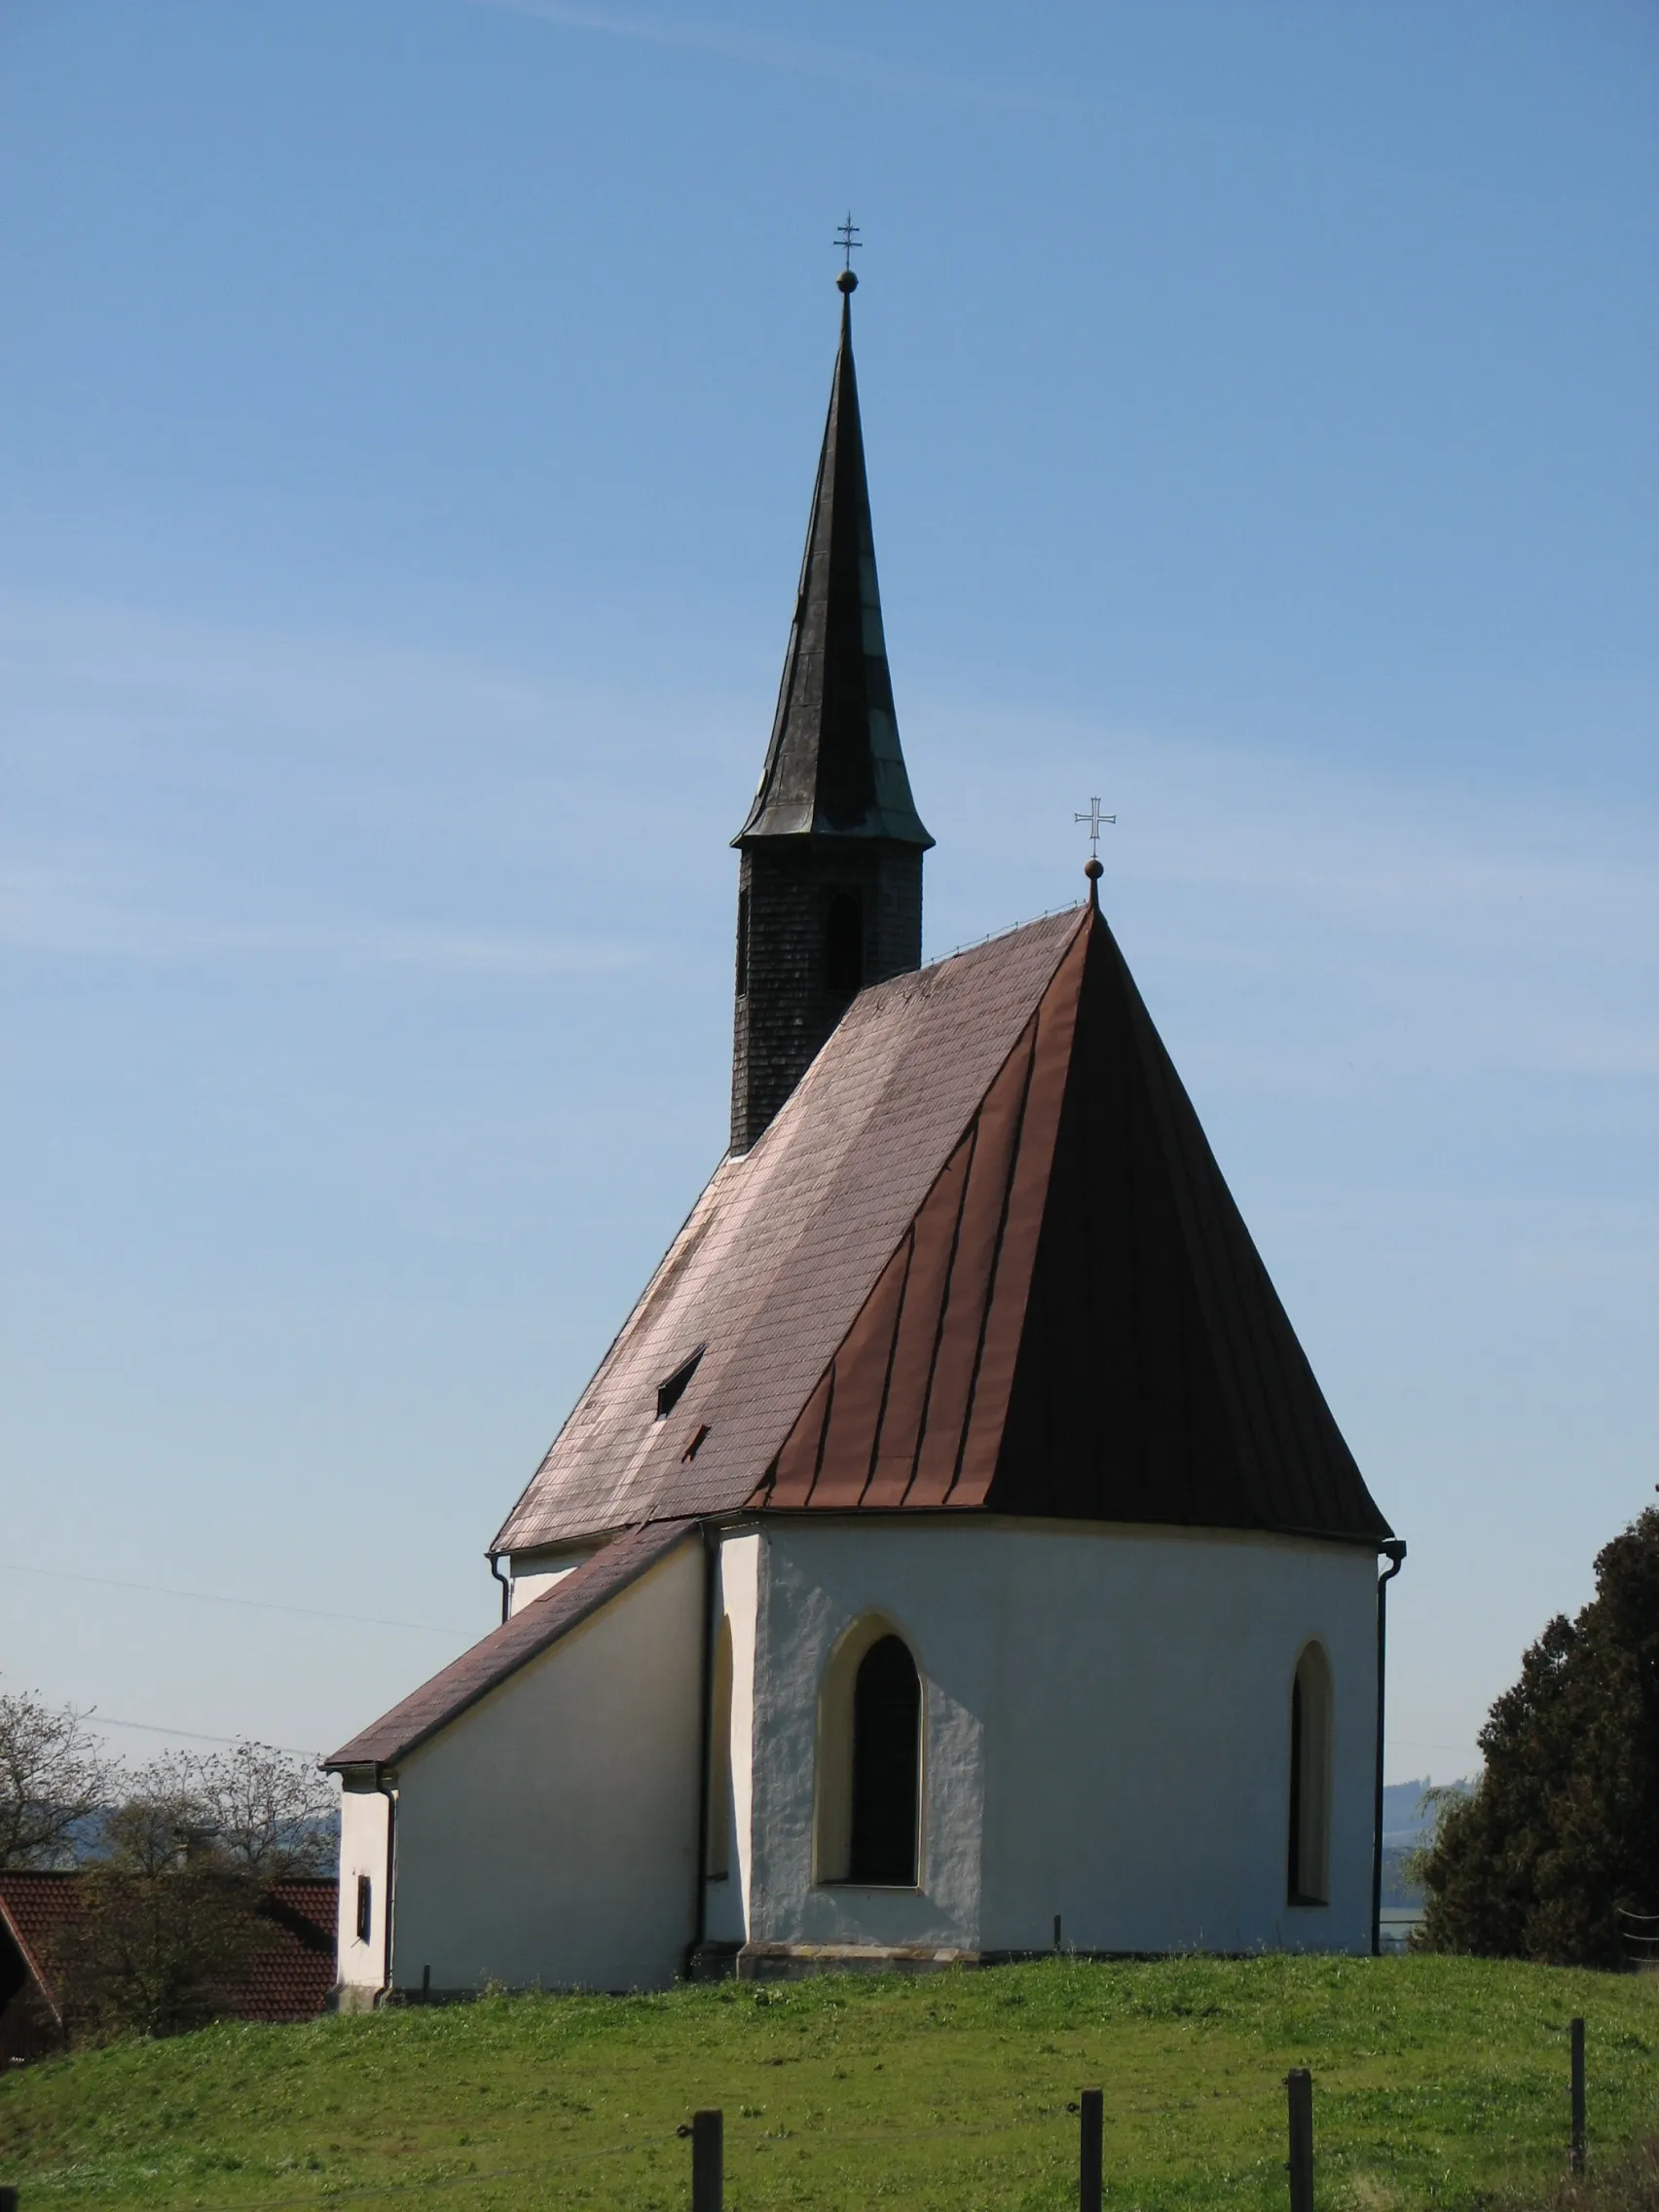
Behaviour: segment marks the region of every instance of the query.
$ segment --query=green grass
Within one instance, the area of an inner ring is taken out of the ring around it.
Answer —
[[[101,2207],[308,2207],[339,2198],[382,2207],[413,2194],[467,2212],[488,2206],[678,2207],[688,2201],[688,2147],[674,2130],[700,2104],[724,2108],[730,2212],[775,2207],[1057,2208],[1075,2203],[1076,2120],[1067,2104],[1086,2083],[1105,2087],[1108,2204],[1133,2208],[1285,2205],[1283,2074],[1298,2062],[1314,2069],[1318,2201],[1324,2207],[1477,2206],[1493,2195],[1542,2191],[1561,2169],[1567,2126],[1567,2020],[1587,2018],[1593,2155],[1652,2129],[1659,2093],[1659,1980],[1436,1958],[1373,1961],[1267,1958],[1106,1965],[1066,1961],[908,1979],[847,1977],[760,1990],[736,1983],[635,1999],[505,1997],[279,2028],[220,2027],[163,2044],[129,2043],[44,2064],[0,2080],[0,2179],[22,2184],[24,2212],[94,2201]]]

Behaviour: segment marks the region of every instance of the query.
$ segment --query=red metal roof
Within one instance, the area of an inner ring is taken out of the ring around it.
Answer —
[[[1272,1530],[1379,1543],[1390,1535],[1339,1431],[1109,929],[1098,916],[1073,940],[1032,1015],[750,1502],[772,1509],[982,1508],[1011,1514]]]
[[[950,1509],[1262,1530],[1377,1543],[1389,1533],[1342,1438],[1109,929],[1086,906],[863,993],[754,1152],[721,1164],[493,1547],[515,1550],[664,1518],[764,1510]],[[656,1386],[700,1346],[707,1347],[671,1419],[655,1419]]]

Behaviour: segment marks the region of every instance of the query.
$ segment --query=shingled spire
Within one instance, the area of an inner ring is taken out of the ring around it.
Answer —
[[[768,1125],[860,988],[920,966],[922,853],[934,843],[916,812],[899,741],[881,615],[851,334],[850,296],[858,280],[849,267],[836,277],[842,296],[840,338],[801,573],[771,737],[755,801],[734,844],[742,854],[739,896],[731,1150],[746,1153]]]

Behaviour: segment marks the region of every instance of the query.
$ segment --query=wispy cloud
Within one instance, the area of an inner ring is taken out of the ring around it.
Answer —
[[[349,968],[403,968],[434,975],[539,977],[616,971],[639,963],[638,951],[614,942],[562,940],[463,927],[340,921],[325,923],[168,914],[109,894],[82,877],[0,869],[0,944],[21,951],[157,964],[259,958],[308,958]]]
[[[1017,113],[1081,114],[1094,111],[1095,103],[1055,92],[1018,89],[907,66],[866,53],[811,42],[789,40],[725,24],[576,4],[576,0],[467,0],[469,5],[534,18],[565,29],[662,48],[712,55],[746,66],[858,85],[868,90]]]
[[[1003,823],[1014,818],[1063,825],[1091,789],[1105,789],[1119,818],[1105,845],[1107,904],[1138,974],[1178,1024],[1192,1013],[1188,1056],[1252,1088],[1309,1092],[1375,1081],[1381,1064],[1442,1088],[1526,1073],[1615,1082],[1652,1077],[1659,1060],[1651,1012],[1651,957],[1659,907],[1647,823],[1556,795],[1494,798],[1489,785],[1368,771],[1348,761],[1122,725],[1081,729],[1057,715],[1037,725],[1017,710],[935,702],[910,726],[953,763],[953,780],[930,802],[931,826],[974,887],[1026,878],[1031,910],[1052,902],[1053,836],[1032,869],[1009,870]],[[935,900],[940,949],[953,937],[953,911]]]

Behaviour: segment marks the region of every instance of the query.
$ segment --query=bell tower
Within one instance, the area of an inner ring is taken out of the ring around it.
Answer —
[[[840,337],[798,590],[771,737],[754,804],[733,844],[740,853],[731,1151],[746,1153],[771,1123],[861,987],[920,967],[923,853],[934,843],[916,812],[899,741],[882,623],[851,337],[850,299],[858,280],[849,265],[836,277],[842,296]]]

